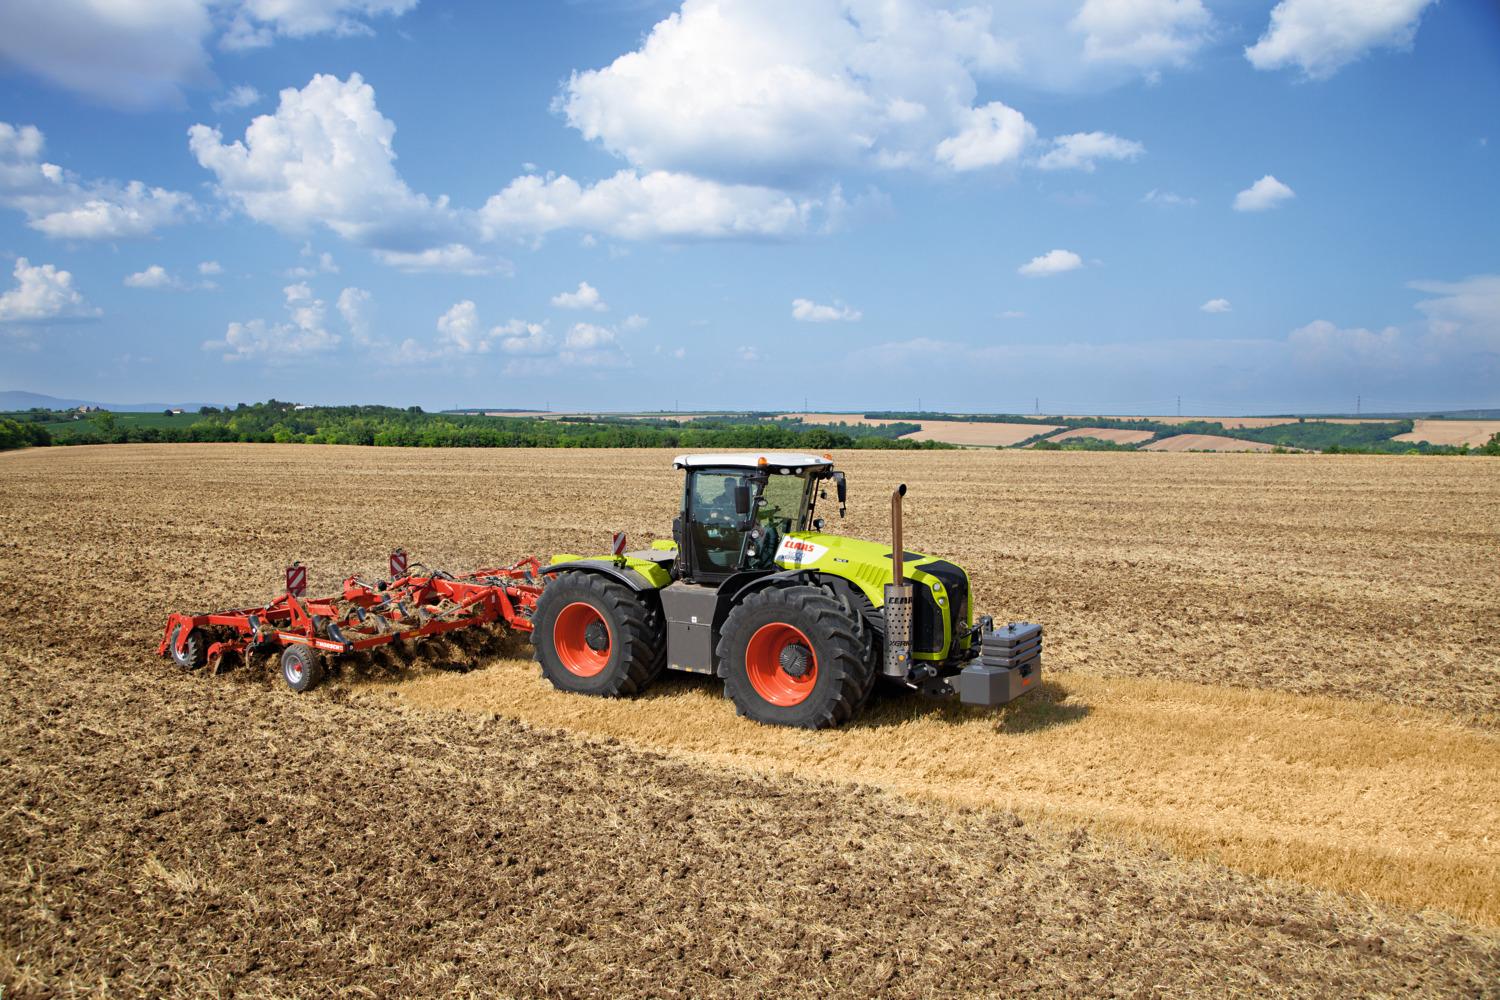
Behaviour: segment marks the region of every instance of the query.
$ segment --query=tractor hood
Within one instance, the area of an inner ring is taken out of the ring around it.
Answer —
[[[877,609],[884,605],[884,587],[893,580],[892,550],[891,545],[813,531],[788,533],[782,537],[774,556],[776,564],[785,569],[812,569],[848,580],[859,588]],[[922,571],[923,565],[938,562],[938,557],[909,551],[905,551],[905,571],[913,581],[929,585],[937,579]]]

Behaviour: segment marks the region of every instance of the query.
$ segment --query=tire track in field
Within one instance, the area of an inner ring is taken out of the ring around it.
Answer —
[[[699,678],[668,678],[638,701],[615,701],[560,694],[540,680],[532,663],[502,659],[467,674],[434,671],[392,685],[354,684],[358,697],[392,697],[425,708],[496,714],[538,725],[621,739],[632,745],[739,769],[856,782],[965,806],[1014,810],[1018,814],[1162,844],[1185,856],[1213,860],[1253,874],[1279,876],[1500,926],[1500,736],[1418,710],[1327,698],[1216,688],[1175,682],[1068,675],[1050,681],[1037,696],[992,713],[901,696],[885,697],[862,721],[843,730],[813,733],[760,726],[738,718],[715,684]]]

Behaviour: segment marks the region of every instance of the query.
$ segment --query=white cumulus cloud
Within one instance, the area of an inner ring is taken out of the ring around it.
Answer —
[[[287,363],[329,351],[340,343],[342,337],[326,328],[326,303],[314,296],[309,286],[302,282],[284,287],[283,292],[288,319],[276,323],[259,318],[244,322],[230,322],[222,340],[204,341],[203,350],[220,353],[224,361],[234,362],[260,360],[273,365]]]
[[[164,106],[182,106],[185,90],[214,86],[208,48],[215,38],[223,48],[245,48],[269,44],[276,36],[305,37],[315,34],[353,35],[370,33],[369,18],[403,13],[416,5],[417,0],[9,0],[0,6],[0,60],[62,88],[112,106],[136,110]]]
[[[816,200],[800,199],[771,188],[749,185],[722,184],[685,174],[656,171],[644,174],[624,170],[594,184],[583,185],[567,176],[522,175],[487,201],[479,213],[485,235],[491,238],[539,236],[560,229],[592,230],[629,240],[667,239],[671,240],[783,238],[807,233],[813,214],[821,205]]]
[[[1246,58],[1260,71],[1296,66],[1310,79],[1325,79],[1375,48],[1407,49],[1412,45],[1422,13],[1436,0],[1282,0],[1271,12],[1269,24],[1259,41],[1245,49]]]
[[[934,153],[938,161],[960,172],[1015,162],[1035,138],[1036,130],[1021,113],[995,100],[982,107],[970,109],[960,118],[961,128],[958,133],[939,142]]]
[[[475,302],[463,299],[452,307],[437,320],[437,336],[430,344],[408,339],[399,346],[396,356],[403,361],[430,362],[494,354],[504,358],[504,372],[512,376],[550,373],[566,368],[603,368],[626,367],[630,363],[614,327],[577,322],[561,337],[552,334],[544,324],[513,319],[502,325],[485,327]]]
[[[355,343],[363,345],[371,344],[369,306],[372,296],[367,290],[352,286],[342,289],[336,303],[337,309],[349,330]]]
[[[395,171],[394,124],[377,109],[374,90],[355,72],[346,80],[319,73],[303,89],[283,89],[275,113],[253,118],[242,140],[225,141],[219,129],[198,123],[189,129],[189,147],[200,164],[215,175],[220,193],[252,218],[290,233],[305,234],[321,225],[357,245],[404,256],[460,244],[467,223],[442,198],[432,199],[412,191]]]
[[[916,0],[688,0],[652,28],[639,47],[598,68],[572,74],[555,103],[572,128],[638,169],[685,173],[731,183],[798,188],[847,168],[922,169],[937,165],[964,170],[1013,162],[1034,133],[1021,112],[999,101],[977,102],[982,83],[1014,81],[1028,90],[1092,88],[1186,64],[1211,35],[1211,18],[1199,0],[1119,0],[959,5]]]
[[[594,368],[625,367],[629,362],[620,344],[615,329],[588,323],[576,323],[569,329],[557,358],[562,364]]]
[[[46,137],[34,126],[16,126],[0,121],[0,204],[23,213],[30,228],[54,238],[76,240],[134,239],[150,236],[159,228],[183,222],[197,215],[197,206],[188,194],[149,186],[140,181],[85,180],[42,158]]]
[[[1202,312],[1213,314],[1227,313],[1231,311],[1231,303],[1226,298],[1215,298],[1204,302],[1200,308]]]
[[[1210,39],[1211,16],[1199,0],[1087,0],[1071,22],[1072,29],[1083,36],[1085,57],[1092,62],[1117,64],[1148,72],[1162,66],[1181,66]]]
[[[243,0],[232,8],[233,15],[220,41],[221,46],[230,50],[262,47],[271,44],[276,37],[304,38],[312,35],[331,34],[338,36],[368,35],[374,32],[367,19],[379,16],[398,16],[416,7],[419,0]]]
[[[9,0],[0,6],[0,59],[52,84],[113,106],[129,109],[181,105],[185,88],[209,85],[213,81],[204,44],[213,27],[210,4],[204,0],[157,0],[141,3],[76,0]]]
[[[1146,151],[1141,143],[1108,133],[1095,131],[1061,136],[1053,140],[1051,149],[1037,160],[1037,166],[1044,170],[1078,169],[1087,172],[1094,172],[1097,161],[1106,160],[1127,161],[1137,159]]]
[[[1077,253],[1061,249],[1054,249],[1031,260],[1018,268],[1018,273],[1027,277],[1043,277],[1062,273],[1082,267],[1083,261]]]
[[[1268,174],[1259,179],[1250,187],[1237,193],[1232,207],[1239,212],[1255,212],[1268,210],[1287,200],[1294,198],[1295,194],[1291,188],[1273,176]]]
[[[374,250],[374,256],[382,263],[408,273],[451,273],[468,275],[509,274],[515,269],[508,259],[478,252],[465,244],[453,243],[414,252],[390,250]]]
[[[552,297],[551,302],[556,307],[570,309],[586,309],[598,311],[605,311],[609,308],[602,300],[599,291],[585,281],[581,281],[576,291],[560,293]]]
[[[857,321],[862,318],[862,312],[835,300],[834,304],[830,305],[819,304],[806,298],[796,298],[792,304],[792,316],[796,321],[808,322]]]
[[[640,47],[600,69],[573,74],[558,100],[558,107],[576,130],[638,168],[684,172],[739,183],[780,185],[856,165],[891,167],[930,162],[935,143],[957,131],[977,92],[976,77],[1015,64],[1011,47],[992,30],[989,13],[978,8],[948,9],[913,0],[895,0],[882,4],[811,0],[686,0],[680,9],[655,25]]]
[[[18,257],[13,268],[16,285],[0,294],[0,323],[21,324],[35,324],[96,317],[101,314],[99,309],[90,306],[73,285],[73,275],[50,264],[32,265],[26,257]]]
[[[130,274],[123,280],[123,284],[128,287],[147,289],[172,288],[180,287],[178,280],[159,265],[150,265],[144,270]]]
[[[1341,328],[1329,321],[1319,319],[1294,330],[1287,339],[1294,359],[1305,366],[1323,368],[1352,365],[1364,367],[1395,367],[1401,364],[1404,344],[1400,330],[1392,325],[1377,332],[1362,328]]]
[[[223,273],[223,269],[219,262],[215,260],[202,261],[198,266],[198,271],[200,275],[206,276],[216,276]]]
[[[821,202],[758,186],[722,184],[681,173],[624,171],[587,186],[568,177],[530,174],[515,179],[476,212],[451,207],[446,197],[431,198],[412,190],[395,169],[394,124],[377,110],[374,90],[356,73],[345,80],[319,74],[305,88],[282,90],[276,112],[253,119],[242,140],[227,141],[218,129],[201,124],[190,128],[190,148],[200,163],[217,177],[219,192],[251,218],[290,233],[304,234],[320,226],[373,251],[379,261],[404,270],[482,274],[509,271],[511,263],[475,249],[474,242],[503,239],[531,240],[559,229],[595,231],[626,239],[780,238],[805,233]]]
[[[1500,370],[1500,273],[1473,276],[1457,281],[1413,281],[1409,287],[1434,296],[1416,303],[1416,308],[1427,317],[1427,346],[1442,350],[1462,350],[1475,352],[1487,358],[1486,367]]]

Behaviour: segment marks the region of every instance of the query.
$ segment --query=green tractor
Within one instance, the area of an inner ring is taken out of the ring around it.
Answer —
[[[548,578],[532,615],[534,652],[545,677],[561,690],[604,696],[637,695],[667,668],[721,677],[740,714],[763,723],[810,728],[834,727],[857,716],[878,680],[977,705],[1000,705],[1040,686],[1041,627],[1023,622],[996,629],[988,616],[974,616],[966,571],[949,561],[902,548],[901,513],[905,484],[892,493],[892,545],[828,534],[815,510],[832,485],[840,518],[846,510],[847,482],[829,458],[785,451],[677,456],[673,465],[686,472],[681,511],[673,523],[673,537],[638,551],[624,551],[624,536],[616,536],[616,554],[591,558],[559,554],[543,572]]]

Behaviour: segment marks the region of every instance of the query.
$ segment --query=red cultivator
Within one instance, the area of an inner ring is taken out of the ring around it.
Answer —
[[[307,569],[297,562],[286,569],[286,592],[263,607],[197,615],[173,614],[167,621],[158,655],[169,655],[183,667],[196,668],[207,663],[216,673],[226,655],[238,653],[247,663],[255,653],[281,651],[281,670],[288,685],[299,692],[314,686],[322,676],[321,653],[339,655],[363,651],[402,640],[416,640],[453,631],[500,623],[519,631],[531,631],[531,616],[542,587],[540,562],[533,556],[507,568],[482,569],[461,577],[415,564],[408,573],[406,553],[398,548],[390,556],[391,580],[371,583],[354,576],[345,580],[341,596],[306,599]]]

